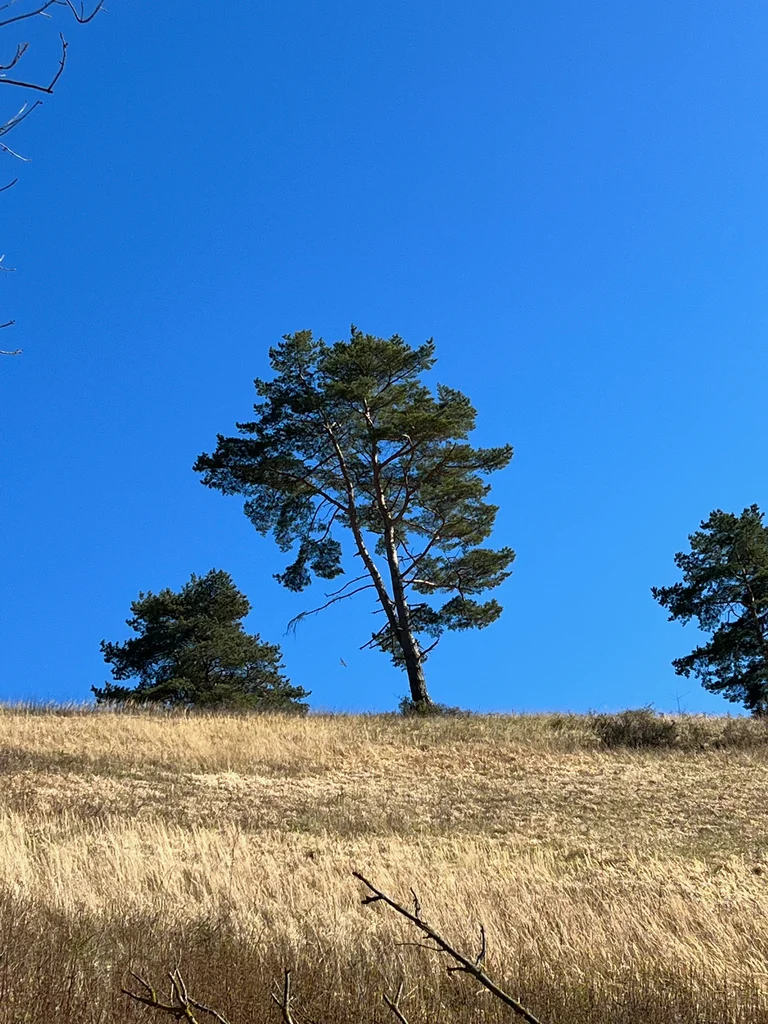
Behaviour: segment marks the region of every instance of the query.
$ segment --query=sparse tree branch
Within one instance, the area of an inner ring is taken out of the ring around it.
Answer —
[[[367,573],[365,573],[349,581],[336,591],[327,593],[324,595],[329,598],[334,597],[342,594],[347,588],[367,578]]]
[[[7,134],[15,128],[31,114],[33,110],[40,106],[42,101],[38,100],[30,106],[24,105],[17,114],[0,126],[0,136]],[[12,152],[10,149],[6,151]],[[18,153],[13,155],[18,156]]]
[[[374,589],[374,583],[369,583],[348,592],[340,594],[332,598],[325,603],[313,609],[302,612],[290,620],[286,629],[286,633],[294,633],[299,623],[305,618],[317,614],[335,604],[366,590]]]
[[[57,5],[61,5],[60,0],[45,0],[47,1],[37,8],[0,21],[0,29],[11,24],[46,14],[49,8]],[[11,6],[10,4],[5,6]]]
[[[22,350],[20,348],[15,350],[0,350],[0,356],[15,356],[21,354]],[[15,321],[11,320],[0,325],[0,329],[4,329],[13,325]]]
[[[0,75],[0,85],[5,84],[21,88],[52,94],[56,85],[64,70],[66,64],[68,43],[61,33],[60,38],[62,50],[58,68],[50,82],[47,86],[21,80],[9,79]]]
[[[105,0],[100,0],[90,14],[85,15],[85,5],[81,3],[79,13],[71,0],[66,0],[66,5],[70,10],[79,24],[87,24],[94,19],[104,6]]]
[[[452,970],[468,974],[529,1024],[541,1024],[538,1018],[529,1010],[495,983],[485,972],[483,965],[486,949],[485,932],[482,928],[482,945],[480,953],[474,960],[469,959],[445,939],[421,917],[421,907],[416,898],[414,905],[414,911],[410,911],[380,890],[359,872],[353,870],[353,875],[368,889],[369,895],[363,897],[362,902],[365,906],[381,901],[411,923],[423,934],[427,936],[443,952],[453,959],[457,964]]]
[[[418,555],[414,556],[408,554],[407,557],[411,562],[404,571],[404,576],[407,577],[411,572],[415,571],[433,547],[438,544],[441,538],[441,532],[444,528],[446,524],[446,520],[442,519],[439,525],[432,535],[429,541],[423,550]]]
[[[407,443],[393,453],[382,460],[380,464],[382,469],[383,469],[404,455],[415,450],[415,446],[409,435],[404,435]]]
[[[95,18],[104,5],[105,0],[100,0],[90,14],[86,15],[84,6],[82,4],[79,12],[70,0],[46,0],[39,7],[0,21],[0,28],[7,27],[8,25],[40,16],[51,17],[47,13],[49,9],[56,6],[67,7],[74,16],[77,22],[81,24],[86,24]],[[7,9],[12,4],[7,4],[3,9]]]
[[[61,53],[58,66],[49,82],[44,84],[19,78],[10,78],[5,74],[19,64],[30,49],[27,41],[16,43],[15,52],[9,61],[0,65],[0,85],[6,85],[49,95],[52,94],[66,67],[68,44],[64,36],[60,32]],[[93,20],[103,8],[105,0],[98,0],[88,14],[82,2],[78,9],[73,0],[46,0],[31,9],[0,19],[0,29],[34,18],[43,17],[50,18],[54,7],[66,7],[79,24],[86,24]],[[19,126],[40,104],[39,100],[29,105],[25,104],[18,113],[0,125],[0,136],[4,136]],[[27,160],[4,143],[0,143],[0,151],[20,160]],[[0,10],[7,11],[14,6],[15,0],[11,1],[0,6]],[[22,351],[18,349],[13,351],[0,351],[0,355],[18,355]],[[0,188],[0,193],[15,185],[17,178]],[[10,326],[14,321],[9,321],[0,327]]]

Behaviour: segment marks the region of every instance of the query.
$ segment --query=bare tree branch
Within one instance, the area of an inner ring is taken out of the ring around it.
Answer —
[[[0,84],[47,94],[52,94],[66,66],[68,42],[60,32],[61,54],[58,66],[49,82],[44,84],[22,79],[8,78],[5,73],[18,65],[30,49],[27,41],[16,43],[15,52],[8,62],[0,64]],[[50,18],[52,9],[56,7],[65,7],[79,24],[88,24],[103,8],[105,0],[97,0],[90,12],[86,13],[85,6],[82,2],[78,9],[73,0],[46,0],[31,9],[0,19],[0,30],[29,19],[40,17]],[[40,103],[39,100],[29,105],[25,104],[18,113],[0,125],[0,136],[6,135],[19,126]],[[25,158],[5,144],[0,142],[0,151],[17,159],[26,160]],[[0,11],[7,11],[16,4],[16,0],[10,0],[0,6]],[[18,355],[21,350],[0,351],[0,355]],[[17,183],[15,178],[12,182],[0,187],[0,192],[5,191]],[[14,321],[9,321],[0,327],[10,326]]]
[[[365,573],[355,578],[350,580],[336,591],[326,593],[325,596],[329,598],[341,595],[346,589],[354,584],[359,582],[364,579],[368,578],[367,573]]]
[[[17,87],[43,92],[48,94],[52,94],[55,86],[62,74],[66,64],[68,43],[61,33],[60,38],[62,48],[62,52],[57,70],[50,82],[47,86],[21,80],[8,79],[4,76],[0,76],[0,85],[5,84]]]
[[[87,25],[99,12],[103,8],[105,0],[100,0],[90,14],[86,15],[82,4],[79,12],[70,0],[45,0],[45,2],[36,8],[6,19],[0,20],[0,29],[14,23],[40,16],[51,17],[46,12],[51,8],[55,6],[68,7],[78,23]],[[3,6],[0,10],[9,8],[15,0],[11,0],[11,2]]]
[[[0,350],[0,356],[15,356],[21,354],[22,350],[17,348],[16,350]],[[0,330],[11,326],[16,322],[14,320],[10,320],[0,325]]]
[[[316,614],[339,602],[351,597],[363,591],[374,588],[374,584],[371,582],[346,593],[342,593],[332,598],[321,606],[300,613],[290,620],[286,628],[286,633],[291,633],[295,631],[299,623],[305,618]]]
[[[24,105],[18,113],[0,126],[0,136],[7,134],[19,125],[37,107],[42,104],[39,100],[30,106]],[[13,152],[9,150],[7,152]]]
[[[65,0],[66,4],[79,24],[87,24],[94,19],[99,12],[103,9],[105,0],[100,0],[90,14],[86,15],[84,4],[81,2],[79,14],[71,0]]]
[[[0,64],[0,71],[11,70],[23,56],[29,47],[29,42],[24,42],[17,45],[16,54],[10,63],[5,65]]]
[[[59,0],[45,0],[47,1],[37,8],[12,17],[0,21],[0,29],[8,25],[42,15],[51,7],[59,4]],[[12,6],[10,4],[5,6]]]
[[[371,894],[362,898],[364,906],[382,901],[411,923],[432,941],[443,952],[453,959],[457,964],[449,970],[465,973],[471,976],[503,1003],[512,1009],[529,1024],[541,1024],[537,1017],[517,1000],[502,989],[486,974],[483,965],[486,949],[485,931],[481,928],[482,944],[480,953],[473,961],[456,949],[422,918],[420,905],[414,893],[414,912],[410,911],[377,888],[359,872],[353,870],[353,875],[364,884]]]

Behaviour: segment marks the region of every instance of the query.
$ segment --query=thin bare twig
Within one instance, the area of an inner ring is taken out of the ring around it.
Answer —
[[[531,1011],[497,985],[485,972],[483,965],[486,948],[485,930],[481,928],[482,945],[480,953],[474,961],[468,958],[454,947],[423,919],[420,914],[420,905],[415,898],[414,910],[418,909],[418,913],[412,912],[377,888],[359,872],[353,870],[353,875],[365,885],[370,894],[362,899],[364,906],[382,901],[411,923],[420,931],[434,942],[436,946],[454,960],[457,966],[451,969],[468,974],[476,980],[501,1002],[512,1009],[529,1024],[542,1024]]]
[[[51,17],[46,13],[52,6],[67,6],[79,24],[86,24],[93,19],[104,6],[104,0],[100,0],[91,14],[86,15],[82,4],[79,14],[71,0],[46,0],[41,5],[34,9],[6,19],[0,20],[0,29],[14,23],[40,16]],[[10,3],[0,7],[0,10],[10,7]]]
[[[79,24],[87,24],[94,19],[104,6],[105,0],[100,0],[89,15],[85,15],[85,7],[81,2],[79,14],[71,0],[65,0],[66,5],[70,10]]]
[[[0,126],[0,137],[6,134],[14,129],[23,121],[40,105],[42,101],[38,100],[30,106],[24,105],[17,114]]]
[[[61,54],[58,66],[48,84],[42,84],[22,79],[8,78],[6,73],[20,63],[29,49],[29,42],[17,42],[15,53],[8,62],[0,64],[0,85],[4,84],[23,89],[49,94],[53,92],[66,67],[68,43],[60,32]],[[15,15],[0,19],[0,28],[6,28],[13,24],[37,17],[51,18],[50,10],[55,7],[66,7],[79,24],[88,24],[103,8],[105,0],[96,0],[91,12],[86,14],[85,5],[81,1],[79,9],[75,5],[74,0],[45,0],[37,6]],[[40,104],[39,100],[29,104],[24,104],[16,114],[0,125],[0,137],[4,136],[19,126]],[[26,162],[26,158],[0,141],[0,153],[4,153]],[[15,0],[8,0],[0,6],[0,11],[7,11],[15,5]],[[10,351],[0,349],[0,355],[14,356],[20,354],[21,349]],[[4,192],[15,185],[18,178],[0,187],[0,192]],[[15,322],[11,320],[0,325],[0,329],[11,326]]]
[[[3,19],[0,23],[0,28],[5,27],[10,24],[36,17],[44,14],[51,7],[59,4],[59,0],[45,0],[47,1],[37,8],[9,18]],[[7,6],[11,6],[9,3]]]
[[[13,58],[10,63],[4,65],[0,64],[0,71],[6,71],[11,69],[16,65],[26,52],[29,46],[28,42],[18,43],[15,56]]]
[[[0,356],[14,356],[18,355],[22,353],[22,349],[17,349],[15,350],[0,350]],[[14,320],[10,320],[0,325],[0,330],[11,326],[16,322]]]

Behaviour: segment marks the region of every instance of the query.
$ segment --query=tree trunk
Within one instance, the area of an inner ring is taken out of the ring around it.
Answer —
[[[423,708],[432,704],[427,689],[421,654],[415,641],[409,630],[401,644],[405,661],[412,702],[419,708]]]
[[[411,692],[411,697],[413,704],[422,709],[432,704],[427,689],[423,666],[423,655],[410,627],[410,613],[401,574],[391,519],[387,516],[385,520],[385,543],[398,626],[396,633],[396,638],[402,651]]]
[[[371,460],[376,499],[382,521],[384,542],[392,587],[392,597],[397,623],[393,633],[402,651],[408,678],[412,702],[417,709],[424,709],[432,705],[427,689],[423,666],[423,656],[410,625],[410,614],[400,569],[394,525],[382,485],[380,471],[378,445],[374,439],[371,450]],[[366,403],[365,416],[371,431],[375,432],[375,426]]]

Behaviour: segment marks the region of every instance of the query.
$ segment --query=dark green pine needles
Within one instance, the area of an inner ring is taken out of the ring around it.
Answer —
[[[219,436],[215,452],[201,455],[194,466],[207,486],[245,497],[245,513],[261,534],[272,533],[281,550],[291,552],[291,561],[275,578],[290,590],[303,591],[315,576],[329,581],[344,574],[340,536],[348,535],[363,571],[329,594],[321,608],[369,590],[383,613],[383,625],[365,645],[388,653],[407,672],[413,704],[422,707],[430,705],[422,664],[445,630],[481,629],[496,620],[503,609],[495,599],[477,600],[508,577],[514,554],[509,547],[494,549],[482,545],[492,531],[498,507],[485,500],[490,488],[484,477],[507,466],[513,454],[510,446],[475,448],[467,441],[477,416],[467,396],[442,384],[434,392],[420,379],[435,363],[433,342],[413,348],[397,335],[385,340],[352,328],[350,340],[329,345],[306,330],[287,336],[269,353],[274,378],[254,381],[259,398],[253,421],[237,424],[239,437]]]
[[[172,707],[242,710],[306,712],[307,706],[300,701],[310,695],[300,687],[294,686],[281,674],[281,654],[279,646],[260,641],[259,636],[246,633],[241,620],[250,612],[250,604],[225,571],[212,570],[203,577],[192,576],[179,593],[166,588],[157,594],[142,594],[131,604],[132,617],[126,622],[137,635],[121,644],[102,641],[101,648],[106,662],[111,663],[114,680],[138,679],[135,688],[108,682],[102,688],[93,687],[97,702],[152,703]]]

